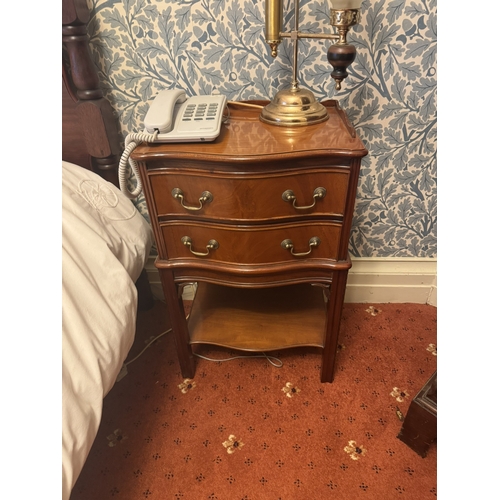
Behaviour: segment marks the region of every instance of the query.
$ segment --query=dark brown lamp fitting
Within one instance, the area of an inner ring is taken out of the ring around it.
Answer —
[[[356,55],[356,50],[355,46],[348,44],[334,44],[328,49],[327,56],[329,63],[333,66],[333,70],[331,73],[331,77],[335,80],[336,84],[335,88],[338,92],[341,88],[341,82],[348,76],[348,72],[346,70],[352,63],[355,59]]]

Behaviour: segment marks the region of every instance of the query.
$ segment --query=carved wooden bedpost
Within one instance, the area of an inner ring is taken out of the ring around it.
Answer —
[[[76,109],[82,124],[82,130],[88,151],[91,156],[91,168],[113,184],[118,185],[118,165],[121,152],[117,121],[113,113],[110,103],[103,97],[97,69],[90,56],[87,29],[87,24],[91,16],[85,0],[62,0],[62,38],[69,60],[69,69],[63,62],[63,76],[69,93],[78,104]]]
[[[87,24],[90,18],[90,13],[85,0],[62,0],[62,39],[66,52],[66,56],[63,60],[63,78],[67,92],[76,104],[76,111],[81,133],[74,126],[71,134],[83,135],[88,156],[83,151],[78,151],[78,158],[89,158],[89,164],[80,166],[91,169],[111,183],[118,187],[118,168],[121,152],[118,122],[108,101],[103,95],[97,69],[90,56]],[[138,306],[141,311],[151,308],[154,304],[154,300],[145,269],[135,284],[138,290]]]

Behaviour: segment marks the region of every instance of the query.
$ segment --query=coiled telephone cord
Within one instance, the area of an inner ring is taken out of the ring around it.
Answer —
[[[157,129],[153,134],[147,133],[132,133],[128,135],[125,140],[125,149],[120,159],[119,166],[119,185],[122,192],[130,199],[134,199],[138,197],[142,190],[142,185],[139,174],[137,164],[130,156],[134,149],[142,142],[154,142],[158,133]],[[134,190],[130,191],[128,188],[126,166],[128,162],[136,178],[137,184]]]
[[[160,131],[157,130],[152,134],[145,132],[134,133],[128,134],[125,140],[125,149],[120,159],[118,177],[119,175],[119,185],[122,192],[130,199],[134,199],[138,197],[142,190],[142,185],[139,174],[137,164],[130,156],[134,149],[142,142],[155,142],[157,136]],[[229,105],[238,106],[258,108],[260,109],[264,106],[256,104],[233,101],[227,101],[226,105],[227,113],[223,118],[224,124],[230,117]],[[126,168],[127,162],[128,162],[135,176],[137,184],[133,191],[128,190],[127,172]]]

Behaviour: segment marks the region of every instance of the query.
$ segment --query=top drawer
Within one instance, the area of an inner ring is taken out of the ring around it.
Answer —
[[[349,169],[317,168],[312,170],[304,171],[245,174],[234,174],[194,171],[181,173],[174,171],[150,172],[148,176],[158,217],[186,215],[223,220],[276,220],[287,217],[304,215],[337,216],[342,217],[344,213],[349,175]]]

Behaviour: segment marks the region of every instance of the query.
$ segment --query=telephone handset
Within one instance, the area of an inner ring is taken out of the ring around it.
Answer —
[[[119,181],[121,190],[130,198],[136,198],[140,193],[142,189],[136,163],[129,157],[133,150],[141,142],[210,142],[216,139],[220,133],[223,113],[226,102],[226,97],[222,95],[198,96],[187,98],[184,90],[162,90],[154,100],[145,117],[145,129],[143,133],[129,134],[125,141],[125,149],[120,160],[119,169]],[[133,192],[128,192],[126,176],[126,166],[128,160],[137,180],[137,186]]]

